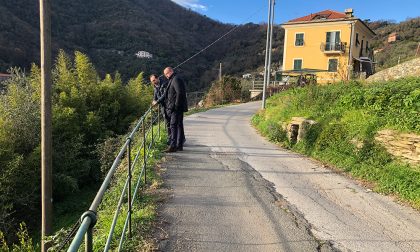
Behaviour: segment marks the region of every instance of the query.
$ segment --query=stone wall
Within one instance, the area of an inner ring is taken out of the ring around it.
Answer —
[[[382,130],[377,133],[375,140],[384,146],[387,152],[403,161],[408,163],[412,165],[420,165],[420,135],[413,134],[401,133],[391,130]],[[294,144],[298,142],[304,138],[309,128],[317,122],[301,117],[292,117],[291,122],[282,125],[282,128],[287,132],[287,136],[290,142]],[[356,147],[360,149],[363,144],[353,139],[352,142]]]
[[[294,144],[298,142],[304,138],[309,127],[317,122],[314,122],[316,121],[305,119],[307,118],[299,117],[292,117],[292,119],[290,123],[282,127],[287,131],[287,136],[290,142]]]
[[[386,81],[411,76],[420,76],[420,57],[405,62],[390,68],[386,69],[375,74],[366,79],[367,82],[371,82]]]
[[[414,165],[420,165],[420,135],[412,134],[407,134],[399,133],[395,131],[391,130],[382,130],[377,133],[375,140],[381,143],[386,149],[390,154],[401,159],[402,160]]]

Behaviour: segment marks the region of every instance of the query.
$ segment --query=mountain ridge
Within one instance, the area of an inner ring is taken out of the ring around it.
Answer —
[[[175,66],[211,43],[235,26],[221,23],[182,7],[169,0],[123,0],[116,2],[108,0],[92,0],[86,3],[80,0],[68,2],[60,0],[52,2],[52,38],[53,50],[55,55],[61,47],[68,53],[77,50],[87,54],[92,60],[100,74],[120,72],[125,80],[142,71],[147,74],[154,73],[160,73],[165,66]],[[264,25],[248,24],[241,26],[234,32],[179,69],[192,84],[191,90],[205,89],[211,81],[217,78],[217,73],[213,70],[219,62],[224,62],[224,74],[238,74],[246,70],[254,69],[263,64],[264,56],[254,57],[245,60],[246,56],[259,55],[265,48],[265,29]],[[4,71],[9,67],[14,65],[27,68],[31,62],[38,63],[39,55],[39,25],[37,4],[28,0],[17,0],[13,3],[7,2],[1,5],[0,12],[4,22],[0,26],[0,71]],[[138,59],[134,56],[136,52],[141,50],[147,51],[153,54],[154,58],[147,60]],[[274,60],[280,60],[280,54],[273,55]],[[279,26],[275,32],[281,33]],[[237,65],[238,58],[242,65]],[[2,15],[7,12],[8,18]],[[25,30],[23,34],[19,32]]]

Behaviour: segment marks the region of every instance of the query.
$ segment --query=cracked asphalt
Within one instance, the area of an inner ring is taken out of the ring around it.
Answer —
[[[187,141],[184,151],[168,154],[163,165],[165,185],[170,188],[171,195],[165,204],[160,209],[159,218],[165,224],[159,236],[159,250],[164,251],[361,251],[420,251],[420,212],[396,203],[389,197],[377,194],[365,189],[356,182],[329,169],[303,156],[284,150],[262,138],[250,124],[250,118],[260,107],[260,102],[254,102],[211,110],[185,117],[185,129]]]

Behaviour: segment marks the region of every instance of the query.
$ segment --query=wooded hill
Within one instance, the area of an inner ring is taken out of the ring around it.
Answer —
[[[147,75],[153,73],[161,73],[163,68],[168,65],[175,66],[191,56],[233,28],[233,25],[220,23],[190,10],[181,7],[169,0],[92,0],[88,1],[78,0],[68,1],[58,0],[52,2],[52,40],[55,56],[60,48],[72,55],[75,50],[80,51],[89,56],[102,77],[107,73],[119,72],[125,81],[143,71]],[[207,89],[212,81],[217,78],[219,61],[223,63],[223,74],[240,75],[246,72],[255,70],[264,65],[264,57],[266,33],[266,26],[249,23],[241,26],[202,54],[185,64],[180,69],[189,82],[189,91]],[[39,10],[38,1],[22,0],[0,0],[0,72],[6,72],[9,67],[17,65],[28,70],[31,62],[39,63]],[[413,57],[420,37],[420,17],[398,23],[387,21],[370,21],[369,26],[378,34],[372,46],[385,49],[376,56],[377,70],[398,64],[398,57],[402,61]],[[273,63],[279,63],[282,59],[284,31],[277,25],[274,30],[274,46]],[[394,31],[399,34],[400,40],[392,44],[386,44],[387,36]],[[153,59],[138,59],[134,54],[142,50],[152,53]]]
[[[369,25],[375,32],[377,34],[372,45],[376,49],[383,49],[375,55],[375,60],[377,63],[377,70],[391,67],[397,64],[399,59],[402,62],[414,58],[420,41],[420,17],[417,17],[398,23],[391,21],[386,21],[382,20],[380,21],[370,22]],[[397,32],[398,38],[396,42],[388,43],[387,38],[392,32]],[[420,50],[418,56],[420,56]]]
[[[146,76],[151,73],[161,73],[164,67],[177,65],[212,42],[231,29],[233,25],[223,24],[177,5],[169,0],[95,0],[85,1],[81,0],[67,1],[59,0],[52,2],[52,41],[55,55],[60,48],[71,54],[75,50],[81,51],[89,56],[100,74],[120,72],[124,81],[135,76],[142,70]],[[219,62],[223,62],[223,73],[228,74],[241,74],[245,71],[254,69],[264,64],[265,37],[266,26],[249,23],[242,26],[202,54],[181,67],[181,71],[189,81],[189,90],[203,89],[217,78]],[[10,66],[19,66],[27,69],[31,62],[39,63],[39,7],[37,1],[23,0],[10,1],[0,0],[0,71],[5,72]],[[153,59],[138,59],[134,53],[144,50],[153,54]],[[275,28],[275,35],[278,39],[274,46],[282,45],[283,35],[279,28]],[[277,62],[282,58],[278,49],[272,59]]]

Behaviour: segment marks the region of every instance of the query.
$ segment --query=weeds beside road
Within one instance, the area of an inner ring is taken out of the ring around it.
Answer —
[[[345,83],[322,86],[310,86],[303,88],[296,88],[273,96],[267,102],[267,109],[258,113],[253,118],[253,123],[263,135],[267,136],[272,141],[298,152],[315,158],[332,165],[345,172],[372,185],[375,191],[387,194],[394,194],[404,201],[409,202],[415,209],[420,209],[420,167],[409,165],[395,159],[379,144],[374,139],[375,134],[381,129],[392,129],[402,132],[420,133],[420,78],[409,78],[383,83],[377,83],[369,85],[363,85],[357,82]],[[290,143],[286,136],[286,131],[282,128],[283,124],[288,122],[295,116],[303,117],[317,121],[309,130],[304,140],[294,145]],[[354,142],[361,142],[361,147],[356,146]]]

